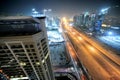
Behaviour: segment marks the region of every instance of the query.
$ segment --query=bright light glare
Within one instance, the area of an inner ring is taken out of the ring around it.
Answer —
[[[82,37],[78,37],[79,40],[82,40]]]
[[[63,17],[62,20],[65,26],[69,25],[68,24],[66,17]]]
[[[73,23],[70,23],[69,26],[73,26]]]
[[[102,24],[102,27],[107,27],[107,25],[106,24]]]
[[[108,8],[104,8],[106,9],[102,9],[101,11],[104,12],[108,10]]]
[[[35,11],[35,8],[33,8],[32,11]]]
[[[106,8],[105,8],[100,11],[104,14],[107,13],[107,12],[110,7]]]
[[[62,33],[62,29],[60,28],[57,30],[61,33]]]
[[[64,17],[61,19],[65,22],[67,22],[67,21],[66,17]]]
[[[38,62],[36,62],[36,65],[40,65],[40,63]]]
[[[20,78],[12,78],[9,80],[15,80],[26,79],[30,79],[27,77],[22,77]]]
[[[95,48],[91,46],[89,46],[89,48],[91,51],[95,51]]]
[[[74,70],[74,68],[72,67],[69,69]]]
[[[22,66],[26,66],[26,63],[25,62],[21,62],[20,65]]]
[[[108,35],[112,35],[113,33],[112,32],[108,32]]]

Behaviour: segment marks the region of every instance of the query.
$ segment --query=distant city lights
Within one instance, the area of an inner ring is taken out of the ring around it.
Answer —
[[[106,14],[108,11],[110,7],[106,8],[105,8],[101,10],[102,15],[103,14]]]
[[[109,35],[113,35],[113,32],[109,31],[108,34]]]
[[[43,16],[45,15],[41,14],[37,11],[36,10],[34,7],[32,10],[32,16],[34,17],[38,17]]]

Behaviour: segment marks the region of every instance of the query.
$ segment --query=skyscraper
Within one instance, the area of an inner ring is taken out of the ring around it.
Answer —
[[[1,17],[0,20],[0,69],[2,69],[4,73],[8,75],[10,78],[15,77],[28,77],[29,80],[54,80],[54,77],[52,69],[51,62],[49,55],[50,51],[49,50],[47,39],[47,34],[44,21],[45,17],[33,18],[34,17],[24,16],[11,16],[9,17]]]

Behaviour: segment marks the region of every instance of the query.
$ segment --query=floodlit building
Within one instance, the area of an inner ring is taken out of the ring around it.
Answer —
[[[45,17],[33,18],[34,17],[24,16],[13,16],[9,17],[1,17],[0,20],[0,69],[2,69],[4,73],[8,75],[11,79],[13,78],[26,77],[30,80],[54,80],[53,69],[52,71],[51,61],[49,55],[50,53],[48,45],[47,34],[44,21]]]

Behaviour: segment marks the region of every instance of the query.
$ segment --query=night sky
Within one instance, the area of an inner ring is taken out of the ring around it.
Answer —
[[[33,8],[35,8],[37,11],[42,12],[43,9],[52,9],[52,12],[50,12],[54,15],[59,16],[67,16],[69,17],[74,15],[79,14],[83,12],[89,11],[91,12],[100,11],[100,9],[112,6],[119,5],[120,5],[120,0],[0,0],[0,14],[11,15],[22,14],[27,15],[31,15],[32,9]]]

